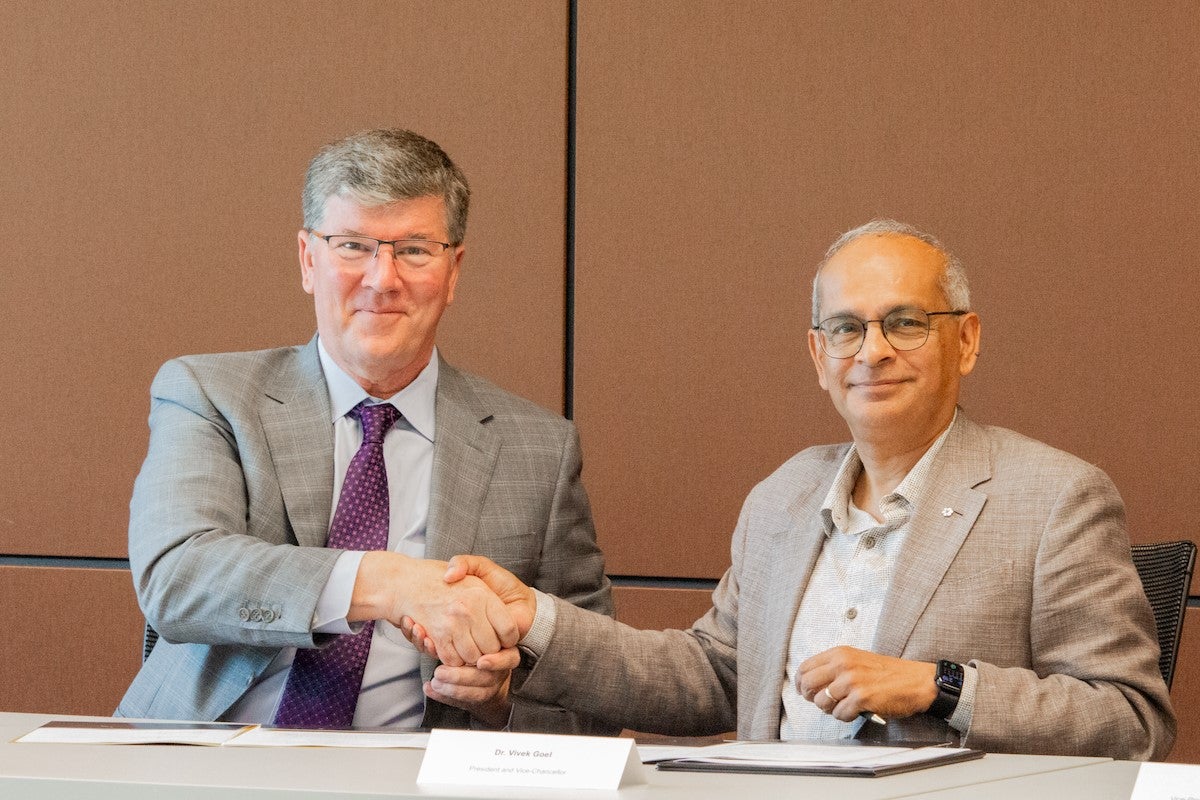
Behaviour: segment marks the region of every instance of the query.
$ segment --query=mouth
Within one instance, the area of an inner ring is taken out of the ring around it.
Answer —
[[[881,389],[902,384],[907,382],[905,379],[893,378],[883,379],[852,381],[847,382],[850,388]]]

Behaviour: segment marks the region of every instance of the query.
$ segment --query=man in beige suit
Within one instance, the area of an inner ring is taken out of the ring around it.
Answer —
[[[473,572],[506,597],[523,633],[521,645],[536,666],[517,694],[582,711],[630,728],[680,735],[717,733],[736,727],[740,739],[838,738],[945,741],[991,751],[1162,759],[1172,747],[1176,723],[1157,663],[1158,649],[1151,612],[1131,562],[1122,501],[1103,472],[1080,459],[1010,431],[973,423],[957,405],[961,380],[973,370],[980,349],[980,318],[971,310],[963,267],[934,238],[900,223],[882,219],[848,232],[830,247],[814,281],[810,351],[819,381],[850,428],[851,444],[810,448],[792,458],[750,493],[733,536],[732,566],[714,591],[713,608],[687,631],[639,631],[525,588],[482,558],[453,561],[447,580]],[[512,649],[480,659],[477,667],[446,671],[439,692],[469,696],[486,668],[508,668],[519,656]]]

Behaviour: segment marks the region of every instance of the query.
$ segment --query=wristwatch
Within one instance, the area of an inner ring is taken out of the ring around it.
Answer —
[[[959,702],[965,675],[963,667],[959,664],[944,659],[938,661],[934,681],[938,691],[937,697],[929,708],[927,713],[944,720],[953,715]]]

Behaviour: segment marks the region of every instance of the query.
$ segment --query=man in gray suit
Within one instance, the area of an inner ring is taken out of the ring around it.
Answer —
[[[830,248],[815,277],[809,350],[820,382],[850,429],[852,444],[808,448],[751,491],[732,541],[732,565],[713,594],[713,608],[687,631],[639,632],[528,589],[482,558],[453,559],[448,581],[465,574],[483,577],[513,607],[533,669],[518,694],[580,710],[630,728],[682,735],[736,731],[744,739],[850,737],[877,740],[939,740],[992,751],[1162,759],[1172,747],[1176,723],[1160,672],[1154,622],[1130,557],[1122,501],[1102,471],[1079,459],[1010,431],[973,423],[957,405],[961,379],[972,371],[979,353],[980,319],[971,310],[963,266],[932,237],[900,223],[881,219],[846,233]],[[519,657],[512,648],[480,659],[477,667],[508,669]]]
[[[517,629],[507,608],[479,581],[461,591],[440,580],[449,555],[481,553],[512,570],[523,581],[601,615],[613,612],[583,485],[577,432],[569,422],[447,364],[434,348],[438,319],[453,300],[464,250],[469,191],[464,175],[435,143],[406,130],[378,130],[358,134],[325,147],[310,163],[303,194],[304,227],[297,236],[303,289],[314,297],[318,335],[304,346],[254,352],[182,357],[164,364],[152,386],[150,448],[131,501],[130,558],[139,604],[160,638],[116,711],[122,716],[296,724],[308,716],[283,716],[281,697],[292,696],[303,671],[310,687],[306,703],[321,703],[336,690],[324,682],[331,668],[352,672],[344,719],[329,726],[498,726],[558,732],[593,730],[589,721],[563,709],[511,697],[509,671],[475,672],[471,689],[446,698],[437,692],[439,670],[461,670],[476,657],[516,641]],[[340,499],[369,506],[386,550],[325,546]],[[404,614],[420,620],[446,641],[441,665],[417,652],[394,626]],[[348,466],[370,456],[368,443],[379,453],[368,501],[349,490]],[[322,658],[357,635],[362,645],[354,668]],[[364,442],[361,414],[386,416],[381,440]]]

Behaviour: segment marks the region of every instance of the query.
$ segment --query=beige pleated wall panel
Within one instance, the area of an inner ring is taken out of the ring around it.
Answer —
[[[315,331],[310,298],[301,291],[296,255],[300,187],[308,160],[321,144],[361,128],[408,126],[437,140],[466,169],[474,191],[466,261],[456,304],[443,320],[443,354],[554,410],[562,411],[564,199],[567,6],[554,0],[496,4],[462,0],[419,2],[87,2],[11,0],[0,5],[0,128],[0,233],[8,256],[0,282],[0,424],[0,555],[125,558],[129,494],[147,442],[148,386],[160,363],[174,355],[304,343]],[[78,620],[57,612],[45,634],[60,649],[57,658],[2,658],[0,685],[75,684],[105,660],[132,675],[126,652],[97,653],[72,632],[79,626],[120,626],[112,641],[124,640],[138,622],[80,602]],[[64,580],[52,563],[0,588],[0,602],[8,609],[26,593],[42,594],[33,607],[57,607]],[[35,687],[0,702],[0,710],[77,711],[65,693],[59,708]],[[114,679],[96,708],[115,706]]]

